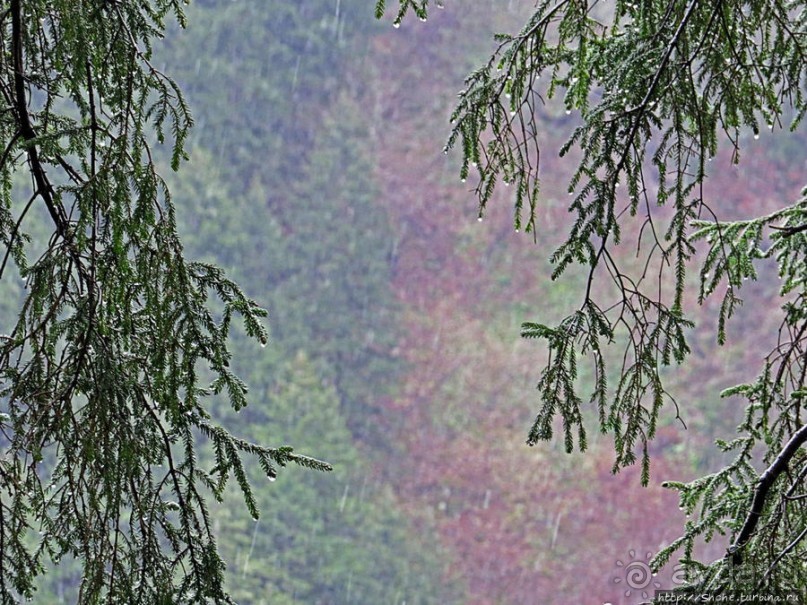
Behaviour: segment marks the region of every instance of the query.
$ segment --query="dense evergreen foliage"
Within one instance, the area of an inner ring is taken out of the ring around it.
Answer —
[[[722,344],[745,280],[756,280],[760,270],[777,272],[782,313],[778,340],[758,376],[723,392],[723,396],[744,396],[749,403],[737,438],[717,445],[736,457],[725,469],[690,483],[670,483],[680,494],[682,508],[698,517],[686,525],[684,536],[659,553],[653,564],[660,567],[680,548],[693,591],[727,598],[764,589],[766,596],[803,594],[807,528],[803,505],[807,429],[802,420],[805,387],[807,204],[783,199],[779,210],[746,220],[729,220],[715,209],[720,193],[709,188],[709,161],[727,144],[736,163],[742,147],[762,129],[797,128],[805,112],[805,13],[801,2],[664,0],[634,3],[620,0],[613,5],[567,0],[543,0],[518,34],[501,36],[492,59],[469,76],[454,113],[448,147],[462,147],[461,178],[476,174],[480,218],[499,183],[515,185],[515,230],[539,231],[541,143],[539,118],[545,98],[561,96],[567,112],[579,114],[580,124],[560,152],[576,156],[577,165],[568,187],[574,220],[566,239],[553,254],[554,280],[573,264],[585,266],[589,278],[578,309],[555,326],[524,322],[522,336],[546,340],[551,354],[540,378],[541,407],[527,442],[551,439],[559,418],[567,451],[587,448],[586,416],[590,407],[602,432],[613,435],[616,454],[614,472],[641,459],[643,483],[649,480],[648,445],[655,437],[661,413],[670,404],[674,417],[684,413],[665,387],[663,367],[683,363],[690,352],[689,274],[699,262],[697,301],[721,297],[716,340]],[[729,535],[726,557],[704,565],[693,559],[696,539]],[[578,364],[583,356],[591,361],[595,378],[587,402],[579,391]],[[626,240],[643,256],[638,269],[624,263],[617,249]],[[428,2],[401,1],[396,23],[411,9],[424,19]],[[609,367],[606,348],[622,346],[617,373]],[[752,461],[761,452],[762,468]]]
[[[189,252],[226,267],[253,296],[267,303],[271,339],[259,355],[244,339],[236,338],[233,364],[262,403],[234,415],[219,405],[213,411],[256,443],[278,436],[299,450],[325,456],[336,468],[325,480],[298,474],[273,490],[256,490],[259,507],[276,521],[258,523],[251,562],[245,572],[242,556],[253,548],[249,516],[221,507],[216,515],[224,541],[221,546],[237,577],[233,594],[240,603],[282,602],[299,603],[454,602],[461,590],[441,578],[443,550],[424,536],[414,538],[388,487],[383,486],[354,444],[386,450],[375,399],[392,391],[398,370],[391,353],[395,332],[395,307],[390,290],[389,246],[392,239],[387,214],[377,201],[372,164],[360,144],[370,128],[344,84],[357,74],[350,58],[367,43],[364,35],[377,27],[360,2],[341,2],[338,16],[329,2],[306,2],[299,11],[285,2],[241,3],[198,8],[190,13],[191,27],[169,42],[165,60],[187,94],[200,126],[188,147],[194,172],[172,179],[172,191],[184,211],[183,240]],[[207,68],[197,67],[199,48],[223,58]],[[256,116],[265,116],[273,123],[256,138]],[[225,110],[234,97],[249,113]],[[267,56],[278,60],[269,70]],[[243,74],[258,74],[253,82]]]
[[[323,267],[318,258],[340,258],[346,239],[330,241],[309,236],[306,254],[287,252],[298,243],[282,234],[276,219],[246,191],[230,194],[204,148],[193,149],[194,174],[177,177],[172,188],[187,220],[181,229],[188,253],[206,255],[215,263],[241,262],[233,271],[255,297],[269,301],[271,337],[267,346],[260,349],[239,333],[233,337],[233,365],[248,385],[255,403],[235,414],[220,400],[211,402],[211,413],[247,439],[258,443],[278,441],[294,444],[296,451],[325,456],[335,469],[326,475],[302,472],[287,475],[269,486],[252,475],[256,503],[263,514],[256,524],[232,491],[211,511],[223,558],[228,562],[228,585],[237,603],[373,603],[406,599],[410,603],[454,602],[459,586],[441,585],[438,558],[441,549],[432,544],[429,552],[417,552],[422,540],[414,540],[395,499],[356,446],[356,437],[376,438],[352,425],[337,380],[336,360],[321,356],[331,348],[343,347],[351,326],[360,325],[366,312],[336,298],[328,305],[320,299],[320,305],[333,314],[325,347],[311,330],[323,333],[326,326],[309,325],[305,319],[318,316],[298,290],[317,284]],[[384,248],[366,252],[363,263],[384,261]],[[371,295],[381,301],[384,297],[382,281]],[[309,332],[309,340],[302,339],[296,330]],[[364,207],[364,217],[372,216],[372,208]],[[365,389],[385,383],[368,381]],[[316,291],[306,290],[316,304]],[[293,279],[273,279],[290,273]],[[208,242],[217,241],[214,251]]]
[[[270,323],[272,335],[290,350],[307,349],[327,378],[335,383],[351,424],[357,432],[372,431],[375,424],[369,401],[378,395],[379,385],[394,378],[395,368],[387,353],[394,338],[387,253],[391,244],[385,212],[377,206],[372,164],[358,142],[366,139],[369,126],[346,83],[362,75],[353,58],[366,52],[367,36],[377,28],[362,1],[332,3],[315,1],[291,5],[285,2],[235,3],[194,12],[194,27],[172,40],[165,57],[195,108],[200,127],[192,143],[208,153],[241,211],[226,214],[239,222],[224,238],[238,238],[240,245],[217,250],[217,262],[232,270],[241,283],[267,285],[262,295],[274,319]],[[256,232],[268,210],[277,231],[263,234]],[[215,57],[212,65],[200,65],[198,48]],[[248,114],[231,110],[233,104],[250,109]]]

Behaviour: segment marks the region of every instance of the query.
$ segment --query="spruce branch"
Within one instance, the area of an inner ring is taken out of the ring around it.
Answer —
[[[807,424],[795,432],[779,453],[772,464],[761,474],[754,490],[750,508],[734,543],[727,549],[733,564],[738,565],[742,563],[742,549],[747,544],[754,532],[762,516],[770,490],[780,475],[786,471],[791,460],[799,449],[807,440]]]

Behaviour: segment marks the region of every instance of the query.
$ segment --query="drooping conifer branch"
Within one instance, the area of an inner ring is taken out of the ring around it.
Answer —
[[[241,457],[253,456],[266,476],[273,479],[281,466],[291,463],[326,471],[328,464],[293,452],[290,447],[265,447],[236,438],[210,418],[205,398],[221,394],[238,411],[247,404],[247,387],[229,368],[228,338],[233,318],[242,317],[247,335],[265,344],[264,312],[215,266],[185,260],[171,196],[157,169],[161,155],[178,169],[192,120],[178,85],[150,64],[153,47],[172,15],[185,24],[181,0],[100,4],[12,0],[0,17],[0,89],[9,107],[0,117],[0,241],[5,245],[0,272],[3,279],[21,279],[20,312],[6,335],[0,337],[0,550],[0,604],[33,597],[37,579],[50,562],[73,556],[82,569],[78,603],[125,602],[135,593],[142,603],[230,603],[205,498],[221,499],[228,479],[235,478],[251,515],[259,515]],[[42,228],[32,209],[40,199],[52,224],[50,237],[31,237],[30,227]],[[197,457],[200,434],[211,452],[209,469]],[[153,141],[170,143],[169,154],[156,150]],[[30,186],[14,175],[28,171]]]
[[[786,471],[790,462],[798,450],[807,440],[807,425],[803,425],[789,440],[770,466],[761,474],[754,490],[750,508],[743,524],[733,543],[728,550],[734,564],[742,564],[742,550],[753,534],[763,514],[769,494],[773,485],[782,473]]]

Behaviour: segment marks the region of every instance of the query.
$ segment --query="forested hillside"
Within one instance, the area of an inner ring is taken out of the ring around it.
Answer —
[[[285,444],[334,464],[332,474],[286,468],[273,483],[253,474],[260,519],[252,520],[236,488],[213,509],[231,592],[241,605],[501,604],[638,603],[643,591],[626,589],[625,567],[675,539],[684,519],[675,494],[659,487],[663,479],[685,480],[721,462],[710,447],[715,437],[730,438],[742,411],[717,393],[758,368],[767,348],[755,346],[776,330],[765,288],[748,289],[744,314],[721,351],[710,338],[695,336],[694,364],[671,378],[686,427],[670,412],[653,443],[651,486],[640,488],[638,468],[612,476],[613,451],[593,430],[590,456],[565,455],[561,443],[528,447],[524,440],[537,405],[534,387],[544,350],[518,337],[521,321],[556,319],[579,303],[580,274],[552,283],[547,260],[568,222],[566,185],[570,167],[556,156],[545,157],[538,237],[514,231],[509,191],[504,187],[481,221],[468,183],[458,180],[458,157],[443,152],[450,110],[466,74],[492,51],[492,33],[515,28],[534,3],[503,0],[472,3],[447,2],[424,23],[375,21],[368,0],[195,0],[188,9],[189,28],[173,29],[158,52],[162,67],[184,89],[196,122],[189,144],[189,161],[169,177],[187,256],[217,263],[268,311],[269,345],[235,337],[233,367],[250,387],[250,406],[237,413],[223,403],[211,410],[233,433],[258,443]],[[736,215],[799,191],[804,146],[783,147],[765,132],[740,171],[724,156],[715,157],[712,180]],[[36,603],[71,602],[76,581],[66,560],[39,590]],[[559,105],[541,107],[546,148],[558,149],[575,123]],[[14,312],[13,293],[6,288],[0,307],[5,317]],[[672,567],[644,585],[670,586]],[[696,312],[703,323],[717,321],[709,304]],[[725,544],[707,545],[720,557]]]
[[[176,178],[186,211],[188,251],[222,263],[254,297],[268,304],[272,344],[265,350],[241,351],[237,362],[256,399],[250,408],[228,421],[254,439],[278,438],[337,464],[334,476],[313,476],[297,470],[259,491],[265,516],[256,526],[244,515],[222,517],[223,541],[243,603],[323,603],[501,603],[638,602],[641,590],[626,596],[625,566],[673,539],[682,521],[675,495],[659,487],[662,479],[686,479],[716,463],[711,445],[713,437],[730,437],[739,417],[716,394],[759,363],[759,353],[747,344],[772,331],[753,290],[748,294],[759,332],[740,334],[719,353],[710,339],[697,340],[696,363],[675,380],[687,430],[669,414],[653,447],[652,486],[641,489],[637,471],[612,476],[609,443],[593,443],[600,456],[566,456],[558,446],[527,448],[523,439],[534,409],[539,348],[517,337],[521,321],[557,317],[579,302],[576,277],[550,283],[547,259],[567,219],[565,182],[571,168],[557,157],[543,158],[543,206],[538,241],[513,231],[508,190],[500,191],[502,202],[479,222],[468,186],[457,179],[457,157],[441,153],[454,96],[465,74],[489,54],[493,32],[515,28],[530,6],[504,1],[435,10],[427,23],[374,22],[364,1],[324,1],[203,3],[191,13],[191,28],[169,41],[168,67],[187,91],[198,122],[190,166]],[[736,212],[797,191],[800,184],[790,156],[763,137],[754,170],[737,171],[724,156],[716,158],[714,179]],[[545,106],[544,141],[558,148],[574,124],[561,106]],[[779,174],[763,183],[744,174]],[[701,312],[703,322],[714,322],[713,308]],[[673,569],[653,580],[670,584]]]
[[[354,55],[364,54],[372,34],[380,29],[361,2],[311,2],[241,2],[198,7],[191,15],[193,26],[170,41],[167,69],[177,77],[187,94],[199,123],[191,148],[191,169],[175,178],[178,203],[187,209],[185,235],[188,253],[219,263],[269,308],[270,344],[265,350],[237,347],[237,368],[251,389],[255,403],[227,422],[251,440],[281,442],[330,460],[337,469],[329,475],[291,472],[256,491],[263,518],[253,523],[234,493],[219,515],[223,551],[232,571],[234,596],[242,603],[307,603],[462,602],[460,584],[446,583],[442,575],[443,549],[437,538],[416,534],[413,523],[404,514],[390,485],[382,481],[373,458],[389,450],[377,399],[394,392],[400,369],[394,353],[397,305],[390,285],[391,223],[382,204],[367,142],[369,129],[348,80],[362,75],[351,66]]]

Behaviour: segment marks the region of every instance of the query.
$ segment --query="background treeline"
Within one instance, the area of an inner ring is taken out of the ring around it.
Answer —
[[[255,490],[263,516],[255,523],[245,511],[236,492],[218,511],[221,550],[230,565],[231,591],[240,604],[420,603],[453,602],[461,593],[443,581],[440,542],[418,533],[400,509],[391,486],[382,482],[369,454],[385,450],[378,398],[393,394],[400,365],[394,358],[396,302],[390,288],[391,224],[383,206],[366,142],[369,126],[350,86],[362,74],[354,59],[367,53],[366,47],[377,28],[363,1],[199,3],[191,12],[192,27],[169,39],[165,51],[166,69],[176,77],[194,108],[197,126],[190,148],[191,164],[173,180],[176,203],[181,207],[188,255],[208,259],[225,268],[253,296],[269,309],[271,342],[265,350],[241,340],[234,346],[235,368],[251,389],[252,405],[237,416],[224,407],[214,412],[239,434],[260,443],[283,443],[333,462],[337,470],[328,475],[291,471]]]

